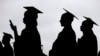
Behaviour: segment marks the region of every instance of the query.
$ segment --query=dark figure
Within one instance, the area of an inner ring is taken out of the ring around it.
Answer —
[[[4,56],[3,53],[3,49],[2,42],[0,42],[0,56]]]
[[[10,42],[10,41],[12,37],[10,34],[6,33],[5,32],[3,38],[2,42],[4,46],[3,49],[3,56],[14,56],[13,48],[11,47]]]
[[[79,55],[80,56],[97,56],[97,49],[98,51],[97,46],[97,39],[95,35],[92,30],[93,26],[93,24],[98,25],[89,18],[88,17],[84,17],[88,20],[86,20],[82,23],[81,30],[83,33],[83,34],[82,38],[78,40],[78,44],[79,52],[78,51]]]
[[[76,36],[74,31],[73,30],[71,25],[73,20],[75,16],[69,12],[67,10],[67,13],[64,13],[62,16],[60,22],[62,27],[63,26],[64,27],[62,31],[62,32],[59,33],[58,37],[54,43],[52,49],[49,53],[49,56],[76,56],[76,45],[77,47],[76,40]]]
[[[23,21],[26,27],[22,32],[20,37],[19,35],[18,37],[17,30],[16,26],[13,25],[11,21],[9,22],[12,24],[10,24],[13,31],[14,31],[15,37],[15,41],[14,45],[15,51],[15,56],[45,56],[42,51],[41,46],[41,41],[39,33],[37,29],[37,23],[38,13],[43,13],[37,9],[33,7],[23,7],[28,10],[25,12]]]
[[[100,52],[99,50],[98,56],[100,56]]]

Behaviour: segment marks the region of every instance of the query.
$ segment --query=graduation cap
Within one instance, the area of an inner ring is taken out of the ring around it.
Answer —
[[[44,13],[42,12],[36,8],[32,6],[28,7],[23,7],[29,11],[31,11],[37,13]]]
[[[6,39],[12,39],[12,35],[7,33],[3,32],[4,36],[8,36],[7,37]],[[4,38],[5,38],[6,37],[4,37]]]
[[[63,8],[67,13],[73,16],[77,19],[79,20],[76,16],[67,10]]]
[[[83,17],[87,19],[86,21],[90,23],[90,24],[94,24],[98,26],[98,24],[97,24],[92,20],[91,19],[91,18],[83,16]]]

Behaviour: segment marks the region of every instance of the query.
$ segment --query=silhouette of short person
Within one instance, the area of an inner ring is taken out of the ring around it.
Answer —
[[[97,56],[97,39],[95,35],[96,34],[94,34],[92,29],[94,24],[97,25],[94,21],[91,20],[91,18],[83,16],[85,17],[83,18],[86,18],[85,22],[84,20],[81,27],[81,31],[83,32],[83,35],[81,39],[79,39],[78,43],[79,53],[80,55],[78,56]]]
[[[14,31],[15,35],[15,45],[14,43],[15,51],[15,56],[45,56],[42,52],[41,45],[41,41],[39,33],[37,29],[37,23],[38,13],[42,13],[42,12],[34,7],[24,7],[26,10],[27,8],[27,10],[24,15],[23,21],[26,27],[24,27],[26,28],[22,30],[21,36],[18,36],[17,31],[17,29],[15,25],[14,27],[12,23],[10,24],[13,31]]]
[[[62,15],[61,18],[60,22],[62,27],[64,27],[62,31],[59,33],[58,37],[54,43],[53,44],[52,50],[49,52],[49,56],[74,56],[72,55],[76,56],[76,36],[74,31],[73,30],[71,25],[73,20],[74,20],[74,15],[68,11]]]
[[[14,56],[14,53],[12,48],[10,44],[10,41],[12,38],[11,34],[5,33],[4,34],[2,42],[4,46],[3,49],[3,56]]]

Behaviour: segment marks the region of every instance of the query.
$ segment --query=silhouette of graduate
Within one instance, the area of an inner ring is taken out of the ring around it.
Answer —
[[[76,36],[74,30],[73,30],[71,25],[73,20],[74,20],[74,18],[75,16],[71,13],[68,11],[64,9],[66,12],[67,13],[64,13],[61,17],[61,18],[60,22],[62,27],[64,27],[62,31],[59,33],[58,37],[54,43],[53,44],[52,50],[49,52],[49,56],[74,56],[72,55],[76,56],[76,44],[77,46],[76,41]]]
[[[11,34],[5,33],[4,31],[3,35],[4,34],[2,42],[4,46],[3,49],[3,56],[14,56],[14,53],[10,43],[10,41],[12,38]]]
[[[23,21],[26,27],[25,26],[25,30],[24,28],[22,32],[20,37],[19,35],[18,37],[17,30],[16,26],[15,26],[11,23],[10,25],[15,34],[15,45],[14,43],[15,51],[15,56],[45,56],[45,54],[43,54],[41,47],[41,41],[39,33],[37,29],[37,23],[38,13],[42,13],[42,12],[34,7],[30,7],[32,6],[28,7],[24,7],[26,10],[27,8],[27,10],[24,15]]]
[[[97,39],[94,33],[93,32],[92,27],[93,29],[93,25],[98,25],[93,21],[90,19],[92,18],[86,17],[85,16],[83,17],[87,20],[83,21],[81,28],[81,32],[82,30],[83,34],[82,38],[78,40],[78,44],[79,52],[80,55],[78,56],[97,56]]]

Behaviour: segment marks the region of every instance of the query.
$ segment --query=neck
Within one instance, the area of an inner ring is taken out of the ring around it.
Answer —
[[[26,24],[26,28],[36,28],[38,26],[34,25],[31,25],[27,26]]]
[[[10,43],[6,43],[8,44],[3,44],[6,46],[10,46]]]
[[[72,26],[71,25],[68,25],[64,26],[64,28],[72,28]]]
[[[68,26],[64,26],[63,30],[66,31],[73,30],[71,25],[66,25]]]
[[[87,29],[89,30],[83,31],[83,34],[87,35],[88,34],[93,33],[92,29]]]

